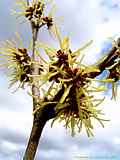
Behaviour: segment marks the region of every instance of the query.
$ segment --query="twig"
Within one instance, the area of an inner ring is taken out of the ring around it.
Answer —
[[[114,60],[118,58],[118,53],[116,56],[116,52],[118,48],[115,46],[108,52],[108,56],[99,64],[97,65],[99,66],[97,66],[100,71],[101,72],[93,72],[89,73],[88,77],[90,78],[94,78],[102,73],[108,66],[113,64],[113,60],[116,61]],[[119,37],[117,41],[118,47],[120,46],[120,39]]]

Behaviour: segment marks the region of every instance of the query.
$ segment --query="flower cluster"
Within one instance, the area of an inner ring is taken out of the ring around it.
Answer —
[[[72,51],[69,45],[69,38],[65,37],[62,39],[59,33],[59,30],[55,26],[55,35],[56,35],[60,45],[60,49],[49,48],[46,44],[38,43],[36,47],[38,48],[40,47],[44,49],[46,54],[49,56],[49,61],[44,60],[44,59],[40,54],[40,64],[38,61],[34,61],[30,56],[27,49],[22,46],[18,47],[14,42],[8,41],[6,42],[4,47],[1,47],[1,54],[8,57],[8,67],[12,69],[12,77],[11,85],[19,81],[21,86],[24,86],[25,83],[32,85],[33,77],[37,81],[39,81],[39,85],[38,87],[41,94],[43,92],[40,97],[36,97],[38,102],[37,107],[33,112],[33,114],[42,109],[46,109],[50,117],[54,118],[53,121],[58,120],[63,121],[66,127],[71,129],[71,134],[74,135],[76,131],[80,132],[82,128],[85,128],[88,136],[93,136],[92,130],[93,128],[93,119],[98,120],[100,124],[104,127],[103,123],[104,119],[102,118],[103,114],[101,110],[97,106],[103,102],[104,98],[96,98],[95,93],[98,92],[106,91],[105,84],[101,86],[101,83],[112,83],[113,85],[113,97],[116,98],[116,83],[119,79],[120,75],[119,68],[119,54],[118,49],[107,61],[105,59],[101,64],[103,65],[94,64],[92,65],[86,65],[82,63],[83,56],[81,51],[86,48],[91,42],[87,44],[81,48],[76,50],[77,51]],[[98,75],[103,71],[104,66],[104,70],[108,70],[108,74],[105,79],[97,80],[96,77]],[[33,75],[33,68],[34,63],[38,67],[40,71],[38,75]],[[100,82],[100,84],[95,87],[94,83],[95,81]],[[105,60],[106,61],[105,66],[103,63]],[[36,51],[37,56],[39,53],[37,51]]]
[[[25,83],[32,83],[32,78],[28,75],[32,75],[32,66],[34,62],[30,56],[29,57],[28,51],[27,49],[22,47],[20,48],[16,47],[16,44],[14,42],[10,41],[6,41],[2,46],[1,49],[0,47],[1,52],[0,54],[4,57],[6,58],[7,56],[8,61],[6,65],[11,69],[11,77],[12,77],[10,86],[16,83],[16,82],[20,82],[20,87],[23,87]],[[42,67],[40,64],[39,67],[40,72],[43,71]]]
[[[116,98],[116,83],[120,78],[120,55],[119,49],[120,45],[115,46],[109,55],[99,63],[91,65],[86,65],[82,63],[83,56],[81,51],[91,44],[91,42],[76,51],[72,51],[69,45],[69,38],[67,37],[61,38],[58,28],[54,24],[54,32],[59,42],[60,48],[58,49],[51,48],[46,45],[41,43],[37,43],[37,39],[33,38],[36,42],[34,47],[35,51],[34,53],[41,59],[40,62],[36,60],[31,58],[28,51],[25,47],[16,47],[15,43],[10,42],[12,41],[7,41],[4,47],[1,47],[1,54],[8,57],[8,67],[12,69],[12,79],[11,84],[18,82],[20,82],[20,86],[24,86],[25,83],[29,84],[33,86],[37,82],[35,87],[37,88],[38,92],[43,93],[39,96],[35,95],[32,95],[35,100],[37,97],[36,107],[33,112],[33,114],[43,109],[46,117],[47,114],[47,120],[54,117],[53,121],[58,120],[65,122],[65,127],[71,129],[71,133],[73,136],[76,132],[76,129],[79,133],[83,127],[85,128],[88,136],[93,136],[92,130],[93,128],[93,119],[97,120],[104,128],[103,121],[107,121],[102,118],[103,113],[96,107],[103,102],[104,98],[100,99],[95,97],[95,93],[105,91],[106,89],[105,85],[101,85],[101,82],[105,83],[113,83],[113,97]],[[19,3],[24,4],[22,15],[24,15],[30,22],[32,27],[32,31],[39,31],[40,27],[46,25],[49,30],[53,24],[53,17],[50,11],[48,16],[44,16],[45,5],[44,0],[35,0],[27,3],[23,1]],[[48,62],[39,54],[38,47],[42,48],[48,56],[49,60]],[[100,75],[104,70],[108,71],[107,77],[105,79],[97,80],[96,76]],[[98,86],[93,85],[94,81],[100,82]],[[34,73],[35,69],[39,70],[39,74],[38,72]]]
[[[30,81],[30,77],[29,79],[28,74],[31,74],[32,70],[31,65],[31,60],[27,52],[27,49],[25,48],[16,48],[16,52],[13,52],[13,57],[12,57],[14,62],[15,62],[18,68],[16,68],[16,71],[19,77],[20,82],[28,82]],[[20,72],[17,71],[19,70]]]
[[[40,19],[43,13],[44,9],[44,3],[40,2],[42,1],[37,1],[39,2],[32,3],[26,7],[25,16],[27,19],[28,17],[28,20]]]
[[[47,25],[47,28],[50,29],[51,27],[52,25],[53,27],[53,21],[52,17],[48,16],[42,18],[42,23]]]
[[[46,25],[49,30],[53,25],[53,12],[54,8],[53,6],[48,15],[43,14],[45,13],[45,4],[44,0],[34,0],[36,1],[32,1],[28,3],[24,1],[19,2],[19,3],[21,6],[22,9],[23,7],[23,11],[19,12],[14,12],[18,15],[24,15],[31,23],[32,21],[32,25],[35,25],[33,26],[38,28],[42,26]]]
[[[64,85],[64,93],[56,106],[56,111],[59,114],[55,117],[65,121],[65,125],[66,127],[70,127],[72,131],[73,136],[75,132],[75,128],[78,127],[80,132],[83,123],[85,127],[88,135],[88,136],[92,135],[91,129],[93,129],[92,122],[91,123],[92,118],[94,118],[98,120],[103,126],[102,121],[99,117],[100,114],[102,114],[101,111],[96,108],[98,104],[99,104],[103,101],[100,99],[95,99],[93,95],[90,94],[90,88],[91,82],[87,79],[88,75],[86,71],[86,68],[81,66],[80,68],[76,67],[75,68],[71,68],[71,67],[68,60],[68,55],[59,50],[57,53],[58,60],[51,66],[49,70],[52,74],[52,76],[55,71],[56,75],[50,77],[50,81],[52,80],[59,84]],[[99,91],[97,89],[93,91]],[[58,70],[61,68],[61,71]],[[92,73],[92,68],[91,71]]]
[[[75,131],[78,127],[78,131],[81,131],[83,125],[86,129],[86,133],[87,131],[88,136],[92,136],[92,128],[93,130],[92,120],[93,118],[99,121],[102,126],[104,126],[102,122],[105,120],[99,117],[102,113],[101,110],[97,109],[97,106],[104,100],[102,99],[96,99],[93,94],[93,92],[97,92],[105,90],[104,86],[92,87],[92,81],[91,77],[89,80],[89,74],[95,72],[99,72],[99,69],[94,65],[86,66],[81,63],[82,62],[77,62],[77,57],[80,53],[82,49],[78,49],[77,51],[72,52],[70,48],[69,47],[69,39],[66,37],[62,40],[59,35],[57,29],[56,31],[60,44],[61,48],[59,50],[47,48],[47,46],[44,47],[45,51],[46,51],[47,55],[49,55],[51,60],[48,66],[49,66],[48,72],[46,78],[47,76],[48,81],[53,82],[56,84],[54,85],[59,85],[59,89],[64,87],[64,92],[62,93],[60,98],[57,102],[49,99],[48,103],[56,103],[55,108],[56,116],[53,121],[53,122],[57,119],[61,120],[59,121],[64,121],[66,127],[71,129],[72,133],[73,136],[75,133]],[[53,90],[51,88],[51,92],[48,94],[52,94]]]

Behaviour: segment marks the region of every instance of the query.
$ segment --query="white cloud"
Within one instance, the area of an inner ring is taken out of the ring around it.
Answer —
[[[114,144],[116,145],[120,145],[120,137],[115,137],[113,143]]]

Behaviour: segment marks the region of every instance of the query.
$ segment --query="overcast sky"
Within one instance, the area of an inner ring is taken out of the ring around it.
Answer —
[[[106,114],[106,118],[111,119],[111,121],[106,123],[104,129],[98,124],[95,125],[94,134],[95,136],[92,138],[88,138],[84,132],[77,134],[74,138],[70,136],[70,132],[64,129],[62,124],[55,123],[52,130],[50,126],[50,122],[48,122],[44,129],[41,140],[40,147],[37,153],[36,160],[69,160],[80,159],[76,156],[87,156],[90,160],[97,156],[101,157],[102,160],[106,160],[105,156],[109,159],[120,159],[120,122],[119,118],[120,112],[120,94],[118,93],[118,101],[112,101],[108,95],[104,103],[99,107],[103,108],[103,112]],[[111,37],[119,36],[120,28],[120,0],[59,0],[61,1],[55,0],[58,9],[57,12],[57,16],[64,16],[64,21],[61,25],[62,35],[70,35],[71,45],[74,48],[79,48],[83,44],[88,41],[92,39],[93,43],[91,47],[85,51],[86,53],[86,62],[92,63],[96,61],[100,56],[104,52],[111,46],[107,39]],[[24,92],[26,91],[21,90],[13,94],[12,89],[8,89],[9,81],[5,74],[3,70],[0,70],[0,160],[20,160],[23,155],[27,142],[31,128],[32,124],[32,101],[30,97]],[[29,30],[27,24],[18,19],[17,21],[14,17],[10,15],[10,11],[12,8],[15,1],[7,0],[3,1],[0,1],[0,40],[10,39],[16,31],[22,32],[22,35],[25,42],[30,37]],[[43,30],[40,36],[40,39],[47,42],[49,34]]]

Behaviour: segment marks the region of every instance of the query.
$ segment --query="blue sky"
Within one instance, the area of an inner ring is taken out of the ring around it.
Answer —
[[[94,137],[89,139],[84,132],[77,134],[73,139],[70,135],[69,131],[64,129],[63,124],[55,123],[52,130],[50,126],[50,122],[48,122],[44,129],[42,136],[41,143],[39,149],[37,153],[36,160],[40,159],[45,160],[69,160],[80,159],[76,156],[88,156],[90,160],[94,157],[99,156],[102,160],[105,157],[113,157],[116,159],[120,159],[119,154],[120,156],[120,123],[119,119],[120,111],[120,99],[119,94],[120,90],[118,87],[118,100],[114,101],[107,97],[103,104],[100,106],[106,114],[106,118],[111,120],[110,122],[106,122],[104,129],[95,122]],[[63,35],[69,35],[71,40],[71,45],[73,48],[77,48],[81,45],[90,40],[93,39],[93,44],[89,48],[85,50],[85,63],[93,63],[101,56],[101,52],[106,52],[106,48],[110,48],[110,42],[108,42],[108,37],[118,37],[120,30],[120,23],[119,19],[120,15],[120,0],[72,0],[68,1],[62,0],[59,1],[55,0],[58,9],[57,16],[64,16],[64,21],[61,25],[61,30]],[[8,89],[9,82],[9,78],[5,74],[6,71],[1,69],[0,72],[0,159],[7,160],[20,160],[23,154],[25,149],[32,124],[32,101],[30,97],[24,92],[26,91],[21,90],[13,94],[12,89]],[[27,23],[23,23],[23,21],[21,25],[21,20],[16,20],[16,18],[10,15],[10,11],[12,8],[15,1],[8,0],[4,1],[0,1],[0,40],[10,39],[14,34],[14,32],[19,31],[22,35],[26,44],[30,32]],[[54,43],[48,36],[50,35],[43,30],[40,34],[40,39],[47,42]]]

